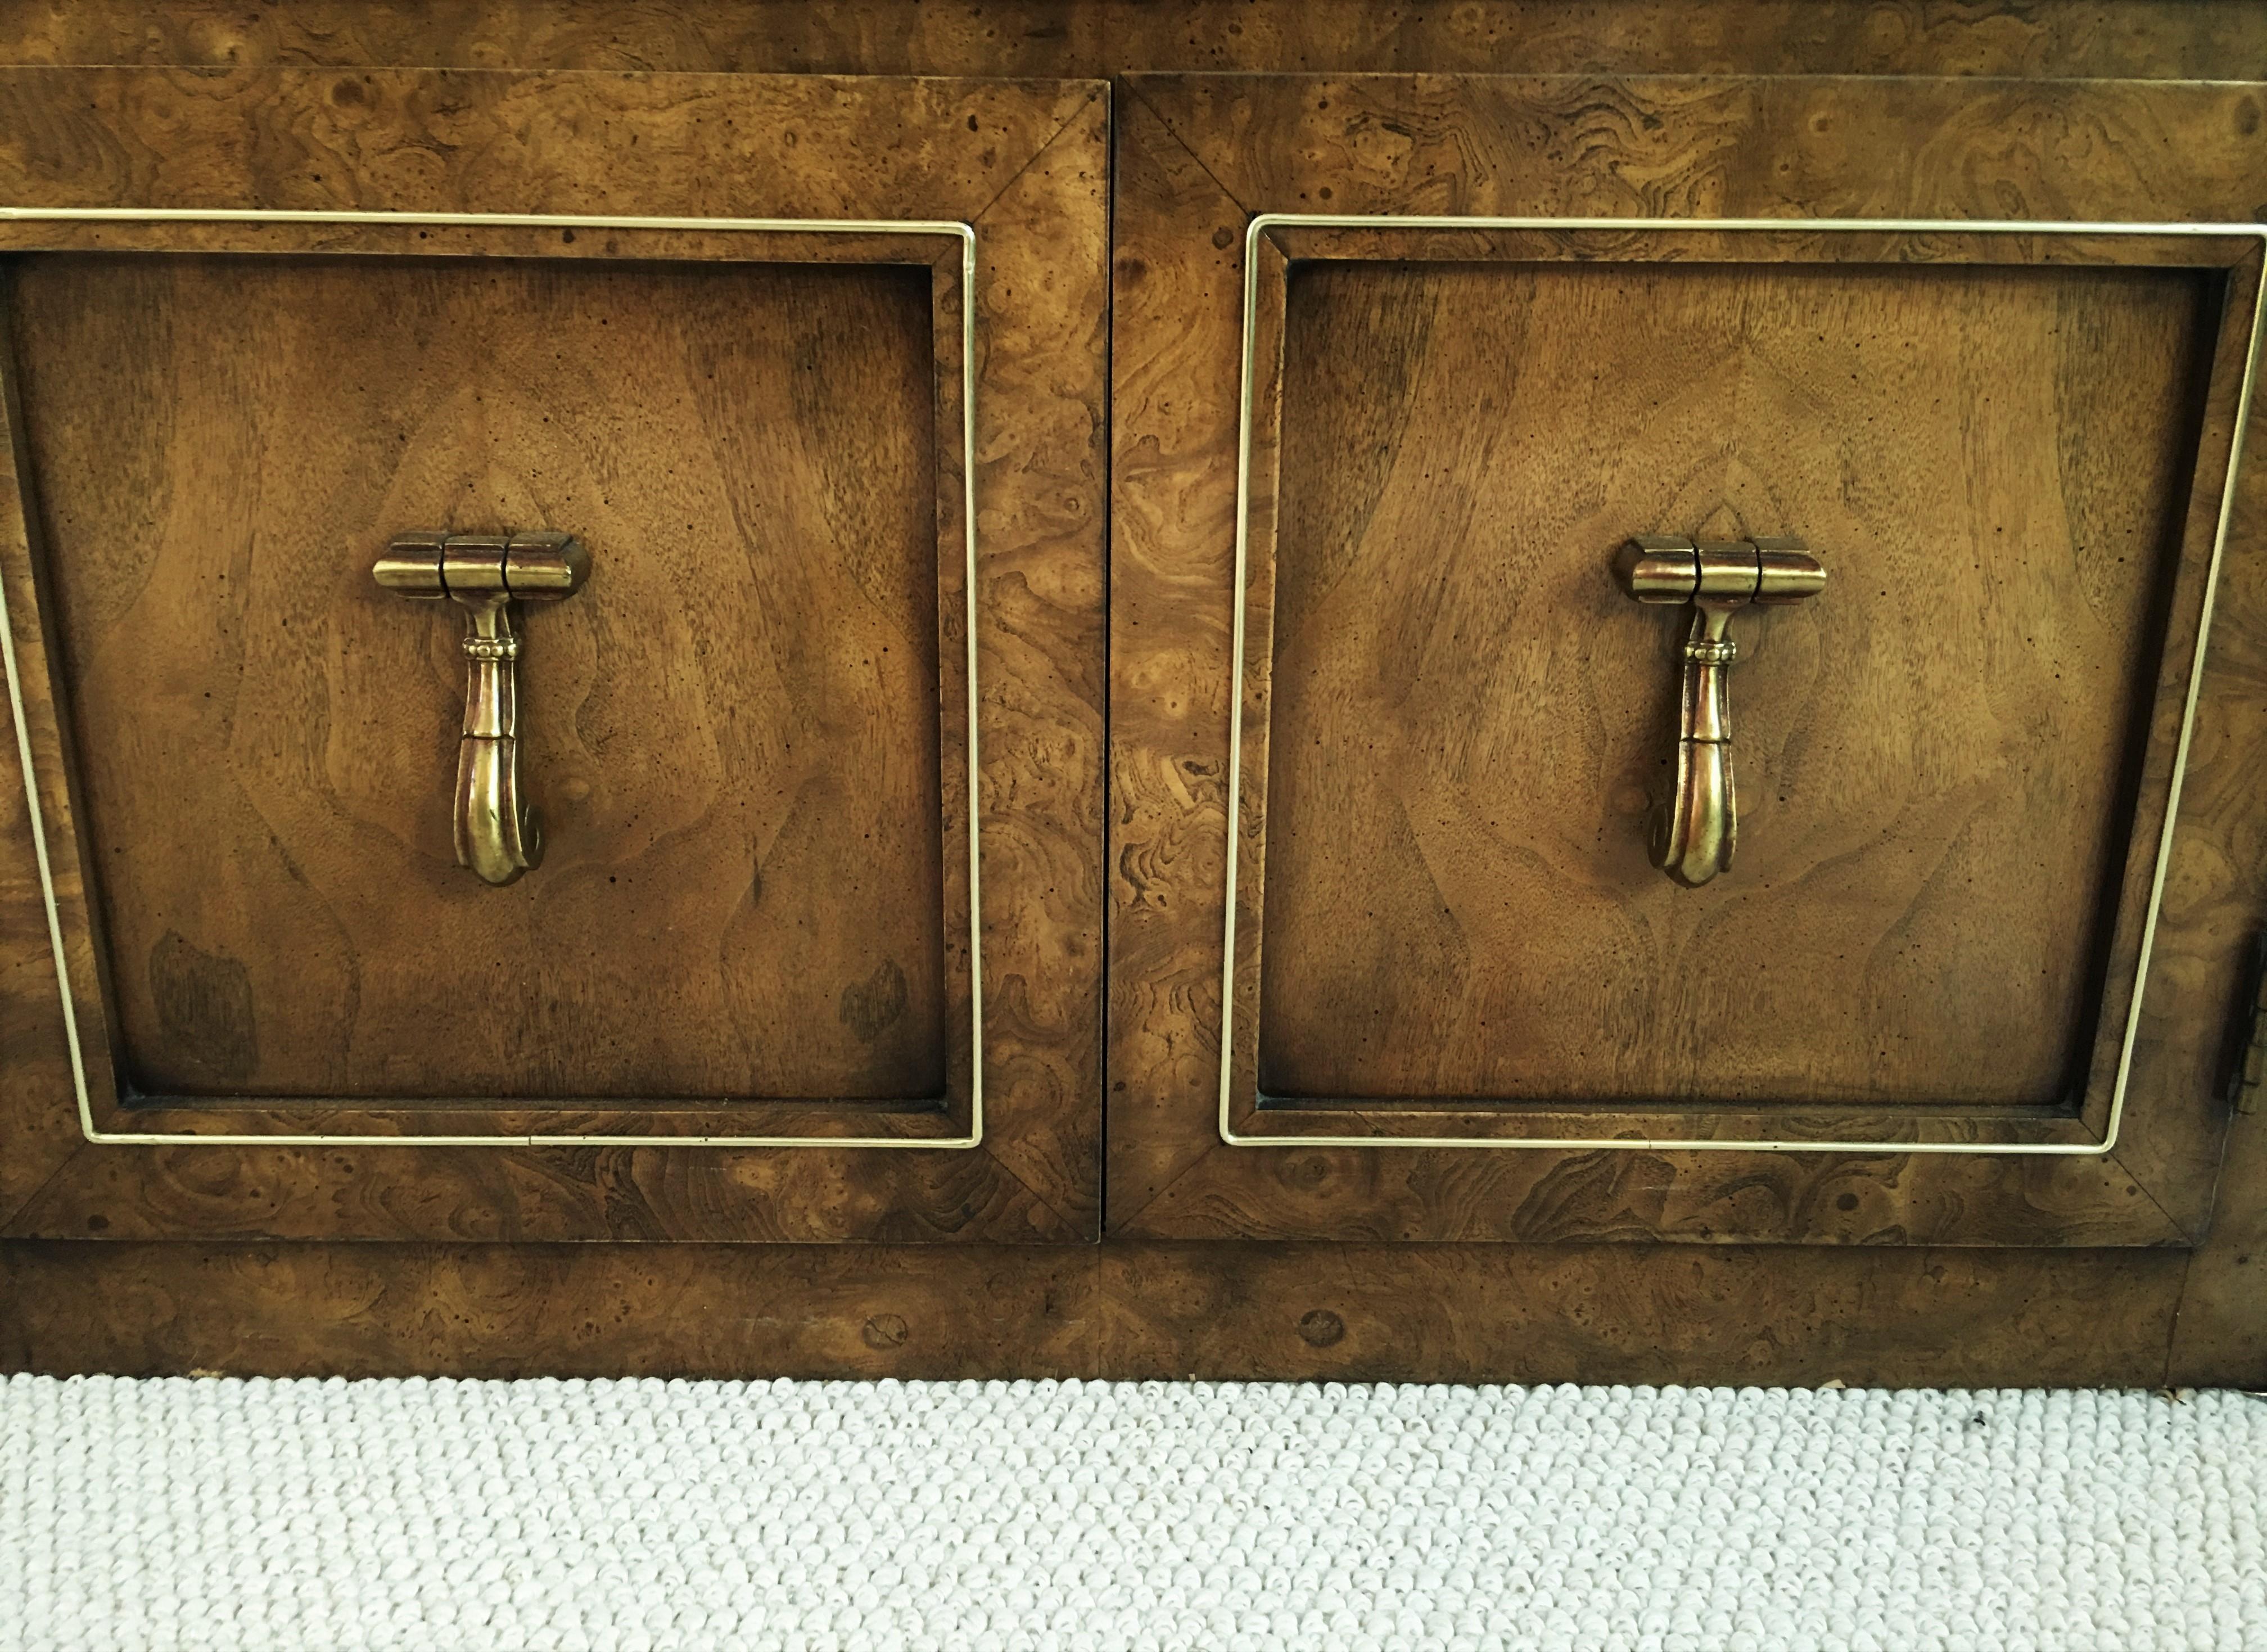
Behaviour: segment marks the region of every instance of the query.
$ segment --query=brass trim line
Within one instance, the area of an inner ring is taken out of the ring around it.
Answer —
[[[208,223],[400,225],[748,233],[933,236],[956,239],[960,245],[961,319],[961,429],[967,752],[968,941],[970,949],[971,1082],[968,1132],[955,1137],[649,1135],[546,1133],[468,1134],[219,1134],[103,1131],[94,1121],[4,586],[0,584],[0,651],[25,782],[36,864],[47,917],[82,1133],[89,1142],[116,1145],[500,1147],[580,1146],[664,1148],[966,1150],[979,1147],[984,1135],[982,948],[979,866],[979,768],[977,626],[976,368],[976,231],[972,224],[951,220],[852,220],[169,209],[36,209],[0,207],[0,223]]]
[[[1250,514],[1259,237],[1271,228],[1663,232],[1735,231],[2246,239],[2256,242],[2267,259],[2267,223],[2220,224],[2001,220],[1426,216],[1261,213],[1251,219],[1244,237],[1237,441],[1224,927],[1218,1102],[1218,1136],[1229,1147],[1311,1149],[1318,1147],[1538,1150],[1754,1151],[1797,1153],[1933,1154],[1995,1156],[2102,1156],[2117,1147],[2202,682],[2215,603],[2267,322],[2267,273],[2256,290],[2236,401],[2227,473],[2205,571],[2197,640],[2175,753],[2106,1127],[2099,1142],[1977,1142],[1742,1138],[1389,1136],[1240,1134],[1233,1127],[1231,1105]]]

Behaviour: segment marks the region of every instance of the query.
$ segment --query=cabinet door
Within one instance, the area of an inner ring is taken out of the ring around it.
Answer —
[[[2207,1227],[2247,957],[2262,921],[2267,540],[2259,463],[2240,454],[2261,314],[2256,88],[2109,83],[1136,77],[1120,114],[1115,309],[1110,1227],[1166,1237],[2182,1246]]]
[[[0,156],[11,466],[0,534],[26,810],[11,802],[8,1231],[35,1236],[1041,1240],[1089,1236],[1098,1210],[1101,509],[1107,93],[1096,83],[474,73],[54,70],[0,75],[8,129],[43,135]]]

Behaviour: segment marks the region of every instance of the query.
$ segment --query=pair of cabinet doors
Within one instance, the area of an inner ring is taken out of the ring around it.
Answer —
[[[2206,84],[1156,76],[1119,83],[312,70],[23,70],[1,73],[7,459],[0,537],[18,749],[8,772],[0,1214],[14,1237],[1060,1242],[1096,1237],[2186,1245],[2207,1230],[2267,889],[2267,495],[2240,454],[2260,315],[2262,134],[2256,93]],[[1811,557],[1825,584],[1799,603],[1631,601],[1616,554],[1647,535],[1672,574]],[[1737,863],[1689,887],[1655,865],[1651,825],[1677,797],[1698,855],[1736,818]],[[1724,683],[1738,758],[1733,818],[1703,738]]]

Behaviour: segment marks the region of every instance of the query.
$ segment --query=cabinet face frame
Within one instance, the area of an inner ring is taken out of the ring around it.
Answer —
[[[256,155],[272,126],[335,98],[339,73],[62,70],[0,72],[0,100],[85,111],[88,125],[130,147],[181,98],[197,111],[186,148],[228,155],[202,175],[155,185],[99,174],[6,178],[0,251],[503,257],[680,264],[715,261],[928,268],[933,333],[949,1037],[946,1101],[440,1101],[260,1097],[123,1105],[109,1058],[95,936],[66,777],[74,730],[50,674],[11,368],[5,562],[8,672],[26,797],[9,962],[32,971],[26,921],[36,899],[56,1048],[11,1072],[1,1103],[48,1172],[0,1188],[15,1234],[170,1237],[1059,1240],[1090,1235],[1099,1199],[1094,1108],[1099,980],[1097,868],[1082,878],[1071,846],[1098,840],[1100,618],[1100,462],[1090,440],[1101,396],[1107,95],[1091,82],[957,83],[807,77],[461,75],[385,70],[352,77],[385,120],[490,120],[505,136],[441,182],[396,190],[337,162],[333,190],[262,175]],[[561,133],[525,129],[554,114],[566,126],[645,124],[668,143],[626,170]],[[1097,753],[1097,765],[1025,783],[1034,739]],[[877,124],[925,132],[920,149],[874,163],[855,136]],[[982,806],[985,761],[1015,765],[1018,795]],[[1009,1016],[985,1014],[984,976],[1010,984]],[[986,588],[1023,599],[1005,617],[983,599]]]
[[[2212,673],[2197,627],[2210,624],[2231,533],[2256,555],[2244,505],[2260,466],[2240,459],[2259,351],[2263,231],[2220,145],[2197,144],[2195,175],[2091,178],[2024,151],[2005,165],[2058,209],[2021,218],[1982,209],[1956,173],[1989,135],[1986,110],[2037,103],[2042,119],[2118,131],[2147,120],[2185,129],[2225,114],[2217,99],[2122,85],[2095,93],[1934,83],[1653,83],[1638,79],[1137,77],[1120,114],[1119,353],[1158,379],[1162,351],[1201,384],[1195,409],[1126,406],[1131,380],[1120,371],[1119,457],[1163,450],[1181,460],[1170,507],[1154,461],[1115,481],[1114,723],[1111,1230],[1164,1237],[1617,1238],[1848,1243],[2190,1244],[2202,1230],[2225,1116],[2215,1094],[2125,1115],[2135,1055],[2153,1045],[2142,1003],[2192,737]],[[1930,263],[2133,262],[2223,270],[2225,288],[2161,668],[2176,719],[2153,715],[2144,775],[2117,925],[2086,1108],[2023,1118],[1787,1106],[1771,1117],[1715,1104],[1682,1111],[1683,1135],[1623,1104],[1266,1101],[1257,1083],[1259,913],[1238,868],[1265,850],[1265,757],[1245,753],[1247,723],[1265,737],[1284,297],[1296,258],[1642,261],[1659,238],[1722,260],[1776,237],[1812,244],[1794,260],[1834,263],[1845,248],[2016,238],[2021,257],[1928,254]],[[1926,177],[1908,153],[1842,154],[1840,175],[1810,180],[1799,158],[1772,172],[1755,163],[1835,119],[1867,130],[1948,131]],[[1145,786],[1169,741],[1203,746],[1178,765],[1220,779],[1190,803]],[[1187,675],[1173,716],[1156,716],[1147,655],[1170,626]],[[1164,524],[1224,534],[1233,556],[1178,554]],[[1623,182],[1632,151],[1690,192],[1684,200]],[[1400,167],[1367,165],[1381,132],[1411,140]],[[2258,606],[2248,576],[2219,634],[2246,627]],[[1172,995],[1132,975],[1169,957]],[[2204,995],[2183,1016],[2222,1027],[2221,1003]],[[1734,158],[1676,173],[1682,152]],[[1215,929],[1207,943],[1188,906],[1208,905]],[[1199,735],[1200,705],[1225,726]],[[1199,585],[1220,606],[1199,618]],[[1787,172],[1812,185],[1788,199]]]

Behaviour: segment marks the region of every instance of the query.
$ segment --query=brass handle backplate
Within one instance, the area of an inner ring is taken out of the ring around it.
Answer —
[[[422,599],[449,598],[466,608],[468,623],[462,646],[468,663],[468,683],[454,797],[454,836],[458,862],[491,885],[507,885],[541,862],[542,842],[537,815],[521,803],[517,760],[517,670],[519,640],[511,624],[511,602],[561,600],[581,588],[590,572],[588,553],[578,540],[561,532],[535,532],[503,536],[417,532],[398,536],[371,569],[377,584],[400,595]]]
[[[1823,589],[1827,572],[1797,539],[1772,539],[1699,543],[1683,538],[1641,536],[1625,542],[1613,559],[1614,574],[1625,593],[1640,603],[1691,605],[1696,612],[1683,652],[1682,703],[1674,799],[1656,818],[1651,848],[1654,863],[1681,885],[1697,887],[1730,868],[1736,840],[1737,811],[1731,760],[1728,671],[1738,653],[1727,631],[1733,612],[1750,603],[1783,604],[1806,599]]]

